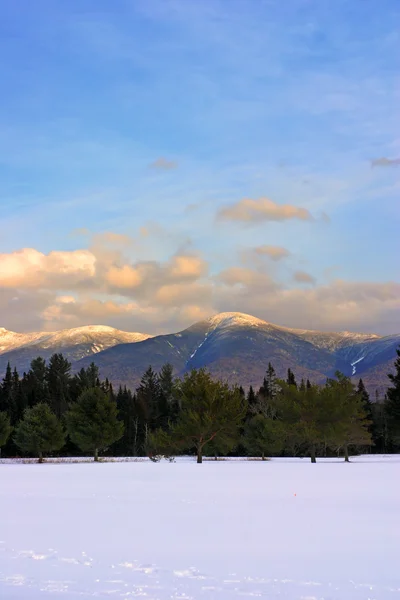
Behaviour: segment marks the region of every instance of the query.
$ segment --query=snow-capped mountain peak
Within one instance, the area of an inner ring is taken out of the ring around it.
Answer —
[[[245,326],[256,327],[262,325],[268,325],[268,323],[258,318],[244,313],[236,312],[224,312],[216,315],[207,320],[210,326],[214,328],[219,327],[230,327]]]
[[[134,343],[149,339],[150,335],[133,332],[125,332],[108,326],[96,325],[61,330],[53,332],[46,332],[20,333],[9,331],[4,328],[0,328],[0,355],[11,353],[9,357],[13,363],[18,363],[24,369],[28,369],[32,358],[39,356],[47,359],[55,352],[62,352],[68,360],[75,361],[92,355],[119,344]]]

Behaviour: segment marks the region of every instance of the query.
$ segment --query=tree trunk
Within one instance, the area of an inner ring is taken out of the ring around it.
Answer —
[[[215,453],[214,456],[214,460],[217,461],[218,460],[217,453]]]
[[[316,463],[316,454],[315,447],[313,444],[310,449],[311,464],[312,463]]]
[[[39,456],[38,463],[43,463],[43,456],[42,452],[39,452]]]
[[[344,447],[345,458],[345,462],[350,462],[349,459],[348,445],[346,443]]]
[[[97,462],[99,461],[98,451],[97,447],[94,451],[94,461]]]
[[[197,450],[197,464],[202,464],[202,447],[198,447]]]
[[[266,454],[262,453],[262,461],[265,461],[265,455]]]

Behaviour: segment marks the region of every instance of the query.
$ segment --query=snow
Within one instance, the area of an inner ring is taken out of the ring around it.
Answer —
[[[171,463],[136,462],[60,464],[1,464],[0,511],[0,597],[6,600],[73,600],[92,598],[167,600],[231,600],[243,598],[302,600],[387,600],[398,598],[400,591],[400,515],[400,456],[364,456],[347,465],[341,460],[320,460],[315,466],[305,459],[273,459],[269,462],[247,461],[205,462],[202,466],[186,459]]]
[[[353,377],[356,373],[356,365],[363,360],[364,360],[365,356],[362,356],[362,357],[351,363],[352,371],[352,372]]]
[[[265,326],[269,325],[267,322],[258,318],[244,313],[236,312],[223,312],[225,313],[220,313],[207,320],[212,328],[221,327],[250,326],[256,327],[261,325]]]
[[[143,341],[151,336],[147,334],[132,332],[124,332],[108,326],[86,326],[52,332],[16,333],[0,327],[0,354],[24,347],[35,345],[45,349],[52,348],[58,349],[64,346],[73,345],[85,344],[89,341],[93,341],[93,353],[99,352],[105,348],[121,343],[133,343]]]

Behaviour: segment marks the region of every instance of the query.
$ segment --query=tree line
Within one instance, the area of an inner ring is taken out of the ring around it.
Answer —
[[[174,376],[172,366],[166,363],[158,373],[149,366],[134,393],[125,386],[115,390],[109,381],[100,379],[98,368],[94,363],[75,374],[71,373],[71,363],[60,353],[55,353],[47,362],[39,357],[32,361],[28,372],[21,375],[8,364],[0,386],[0,448],[5,456],[34,455],[42,462],[45,455],[61,454],[72,456],[90,452],[97,462],[100,453],[115,456],[149,456],[153,461],[162,456],[195,453],[200,464],[205,456],[246,455],[264,459],[268,456],[309,456],[314,463],[318,457],[342,453],[347,462],[351,453],[367,451],[381,453],[400,451],[400,348],[395,363],[395,374],[388,374],[390,386],[385,397],[371,401],[362,380],[355,386],[349,378],[338,372],[323,385],[316,385],[307,380],[296,381],[295,374],[289,368],[285,381],[278,378],[272,365],[268,364],[264,379],[258,390],[251,387],[246,394],[242,386],[230,386],[225,382],[213,379],[205,369],[193,370],[180,378]]]

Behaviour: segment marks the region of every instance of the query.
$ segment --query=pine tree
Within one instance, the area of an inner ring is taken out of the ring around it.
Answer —
[[[13,373],[11,367],[10,362],[8,362],[5,375],[2,381],[0,389],[0,411],[3,411],[7,413],[12,423],[15,423],[16,413],[16,409],[15,398],[13,392]]]
[[[283,384],[280,393],[276,398],[274,402],[277,412],[278,418],[284,423],[285,435],[285,441],[288,446],[294,446],[301,445],[309,454],[312,463],[316,463],[316,454],[319,446],[325,443],[328,438],[332,437],[332,425],[330,421],[329,410],[325,404],[321,401],[321,389],[317,386],[307,387],[305,392],[297,389],[291,385]]]
[[[369,395],[362,379],[360,378],[356,391],[361,400],[362,407],[365,413],[365,417],[370,423],[368,430],[372,437],[373,442],[375,439],[375,428],[373,416],[373,405],[370,399]]]
[[[252,386],[250,385],[248,394],[247,395],[248,415],[249,418],[254,415],[256,411],[257,397]]]
[[[43,454],[61,449],[65,442],[65,436],[61,424],[48,405],[44,403],[40,403],[31,408],[25,410],[23,419],[16,428],[14,439],[17,446],[24,452],[33,453],[39,457],[39,463],[43,462]]]
[[[290,385],[297,387],[297,383],[296,382],[294,373],[292,372],[290,368],[288,370],[287,380],[287,384]]]
[[[365,413],[370,420],[372,417],[372,403],[369,396],[362,379],[360,378],[357,388],[357,392],[359,395],[361,399],[364,409]]]
[[[264,381],[265,383],[265,387],[264,396],[269,399],[275,398],[279,392],[280,388],[279,384],[277,383],[277,379],[275,371],[270,361],[268,367]]]
[[[206,445],[214,441],[217,445],[219,439],[228,439],[238,441],[239,433],[239,427],[246,414],[246,402],[241,395],[238,388],[231,388],[226,384],[212,379],[209,373],[202,369],[200,370],[193,370],[185,376],[180,386],[180,397],[181,409],[177,423],[172,428],[170,435],[171,444],[176,447],[189,449],[193,447],[196,449],[198,463],[202,462],[203,453]]]
[[[11,420],[13,426],[22,419],[25,408],[27,408],[27,398],[22,384],[22,380],[20,380],[18,372],[15,366],[13,371],[12,378],[12,402],[14,409],[14,413]]]
[[[392,443],[396,446],[400,446],[400,347],[396,350],[397,356],[395,363],[394,361],[395,373],[387,374],[392,385],[387,389],[387,399],[385,403],[385,410],[388,421],[389,435],[393,442]]]
[[[28,407],[32,407],[39,403],[49,402],[47,383],[46,379],[47,373],[46,361],[43,358],[39,357],[32,360],[30,365],[30,369],[24,380],[24,390],[26,395]]]
[[[89,451],[93,452],[94,460],[98,462],[98,457],[99,451],[104,450],[121,438],[123,434],[124,425],[118,418],[117,404],[113,400],[98,387],[87,389],[81,394],[76,402],[71,404],[70,408],[65,416],[67,425],[67,429],[72,441],[83,451]]]
[[[305,383],[303,378],[302,377],[301,382],[299,389],[301,392],[305,392],[306,390],[306,388]]]
[[[1,449],[7,442],[11,434],[12,430],[11,424],[10,423],[10,419],[7,413],[5,412],[0,412],[0,457],[1,455]]]
[[[137,402],[136,396],[133,396],[131,391],[125,387],[120,386],[119,390],[116,397],[119,418],[123,422],[124,428],[123,435],[116,445],[116,450],[125,456],[138,456],[143,454],[143,426],[140,411]]]
[[[266,455],[279,453],[282,449],[284,440],[282,422],[268,418],[259,413],[253,417],[245,426],[243,439],[242,442],[250,456],[261,456],[264,461]]]
[[[50,406],[58,418],[61,418],[67,410],[70,399],[70,394],[69,392],[71,376],[70,378],[71,364],[61,353],[55,353],[50,358],[46,374],[46,378],[49,396]]]
[[[377,389],[375,392],[375,401],[372,405],[373,425],[373,431],[372,431],[375,450],[378,454],[384,454],[390,451],[390,443],[388,422],[388,418],[386,410],[386,401],[381,399]]]
[[[349,448],[352,446],[364,446],[371,445],[372,441],[371,434],[369,430],[372,421],[369,420],[365,409],[365,399],[363,399],[362,394],[357,392],[350,379],[339,372],[336,373],[337,380],[328,380],[327,384],[323,390],[321,400],[323,407],[330,410],[327,414],[331,428],[326,440],[328,445],[344,449],[345,461],[349,463]]]
[[[141,382],[136,391],[137,401],[140,407],[143,418],[145,444],[146,446],[149,433],[161,425],[162,417],[166,416],[160,413],[160,400],[161,392],[158,375],[155,372],[150,365],[142,377]]]
[[[158,375],[159,395],[157,413],[156,427],[167,428],[169,421],[176,422],[179,412],[179,400],[177,396],[177,390],[173,375],[173,366],[167,362],[161,369]]]

